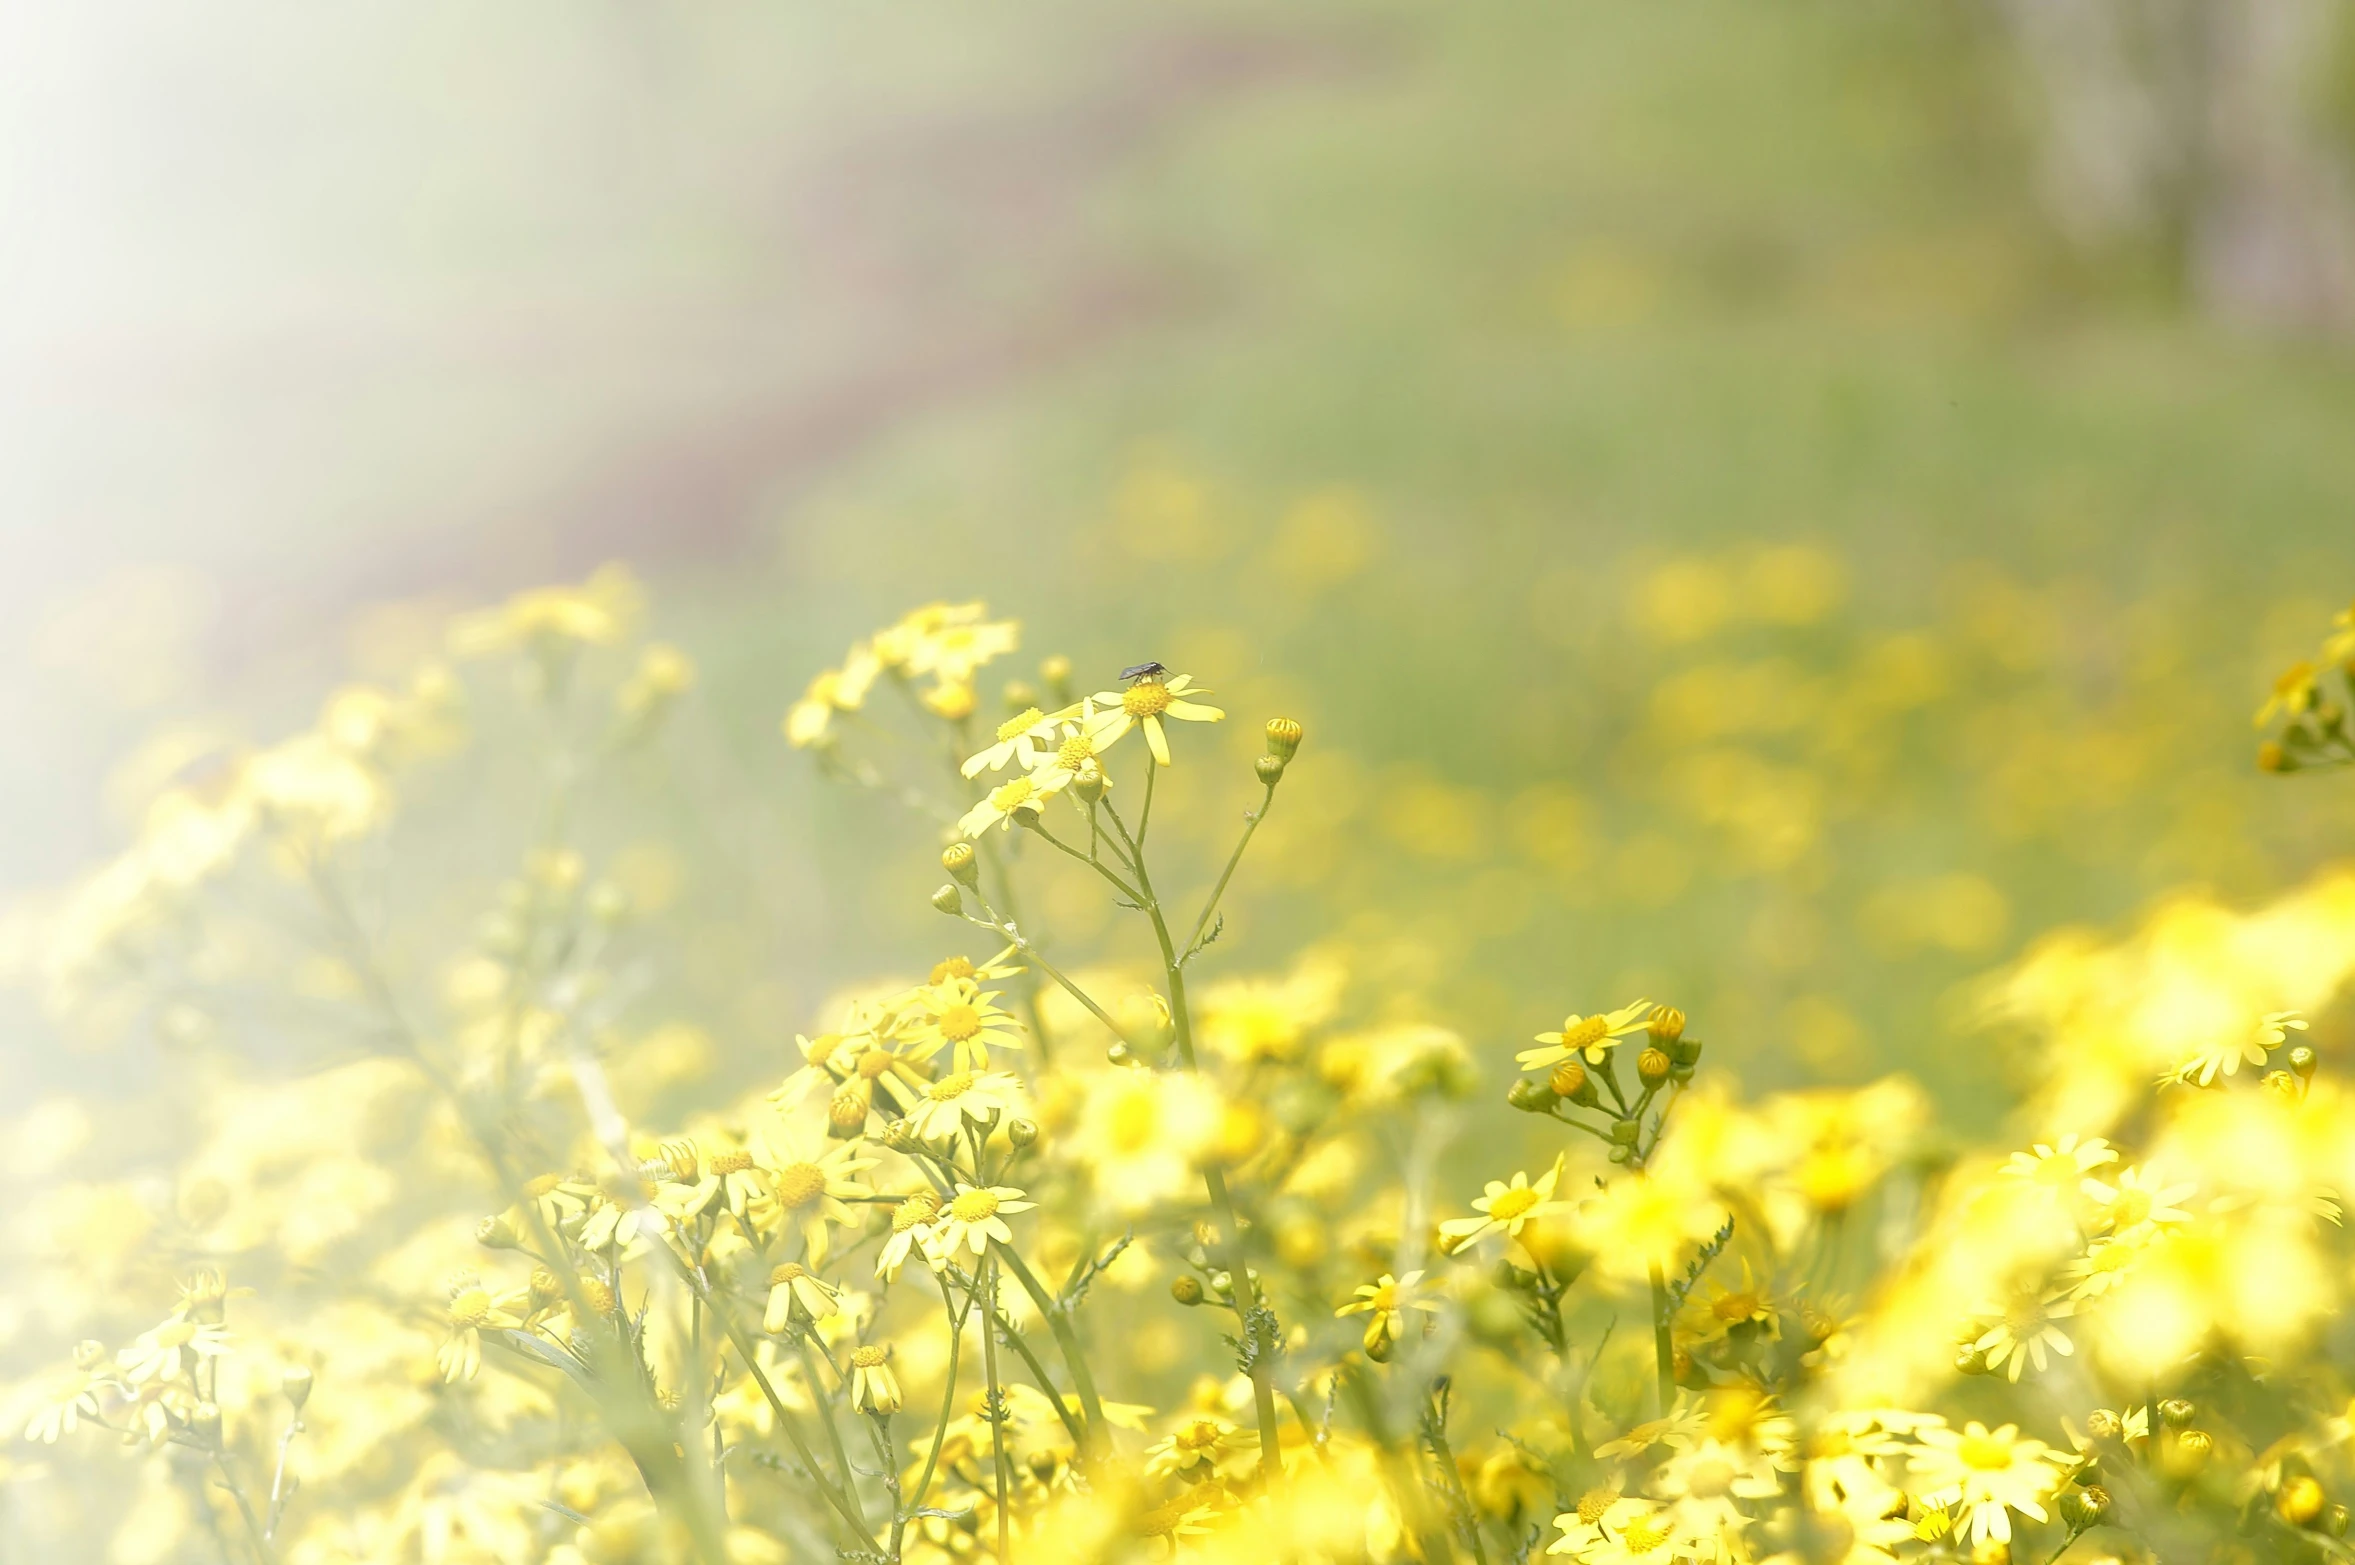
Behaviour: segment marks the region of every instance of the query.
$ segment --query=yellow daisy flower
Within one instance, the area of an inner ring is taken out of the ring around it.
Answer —
[[[1050,776],[1045,783],[1036,775],[1026,773],[994,788],[960,818],[957,829],[967,838],[977,838],[992,827],[1003,827],[1021,813],[1036,815],[1055,791],[1068,782],[1067,774],[1059,784]]]
[[[907,1197],[894,1208],[889,1233],[881,1249],[875,1271],[876,1277],[888,1281],[894,1280],[910,1254],[921,1252],[930,1260],[930,1251],[925,1247],[932,1225],[939,1215],[941,1204],[936,1192],[923,1189]]]
[[[1224,1419],[1203,1414],[1183,1421],[1169,1435],[1148,1449],[1147,1470],[1153,1477],[1215,1472],[1223,1460],[1257,1444],[1251,1437]]]
[[[1922,1503],[1945,1511],[1958,1506],[1966,1513],[1973,1544],[2011,1541],[2011,1510],[2040,1522],[2048,1519],[2042,1501],[2058,1487],[2064,1473],[2048,1445],[2018,1436],[2017,1426],[2008,1424],[1992,1431],[1973,1420],[1960,1432],[1944,1426],[1924,1427],[1917,1436],[1921,1443],[1910,1462]]]
[[[1412,1270],[1400,1278],[1384,1272],[1374,1283],[1357,1286],[1352,1302],[1340,1306],[1335,1312],[1337,1319],[1365,1313],[1371,1316],[1365,1328],[1363,1343],[1368,1354],[1382,1354],[1403,1335],[1406,1312],[1411,1310],[1434,1316],[1440,1307],[1433,1301],[1419,1296],[1415,1291],[1425,1274],[1422,1270]]]
[[[1518,1052],[1516,1059],[1522,1070],[1549,1070],[1556,1064],[1582,1054],[1588,1064],[1601,1064],[1607,1051],[1625,1036],[1643,1028],[1652,1006],[1645,998],[1615,1010],[1591,1016],[1569,1015],[1559,1031],[1537,1034],[1534,1040],[1543,1047]]]
[[[2114,1185],[2090,1177],[2081,1182],[2081,1191],[2095,1203],[2101,1225],[2116,1236],[2177,1226],[2190,1222],[2191,1214],[2179,1204],[2197,1192],[2195,1183],[2167,1185],[2145,1165],[2120,1169]]]
[[[853,1406],[863,1412],[888,1414],[897,1411],[903,1404],[902,1392],[889,1366],[888,1346],[868,1344],[856,1348],[851,1355],[851,1395]]]
[[[799,1263],[787,1262],[773,1268],[770,1277],[770,1290],[763,1315],[763,1330],[772,1335],[783,1335],[796,1320],[813,1323],[831,1318],[839,1312],[840,1302],[837,1290]]]
[[[942,1210],[933,1227],[932,1236],[938,1254],[944,1258],[966,1247],[976,1258],[983,1254],[992,1240],[1010,1244],[1013,1234],[1002,1217],[1032,1210],[1035,1204],[1023,1199],[1024,1190],[1002,1186],[976,1187],[959,1182],[957,1192]]]
[[[1532,1184],[1524,1170],[1515,1172],[1510,1182],[1488,1181],[1483,1195],[1470,1203],[1479,1216],[1444,1221],[1438,1226],[1445,1248],[1451,1252],[1462,1250],[1492,1232],[1500,1231],[1516,1239],[1525,1225],[1536,1218],[1570,1210],[1569,1204],[1551,1199],[1561,1172],[1558,1163]]]
[[[908,1116],[918,1137],[931,1143],[955,1138],[967,1122],[979,1124],[1015,1113],[1023,1101],[1018,1078],[1003,1072],[959,1070],[931,1084]]]
[[[1133,728],[1142,726],[1147,744],[1157,764],[1168,765],[1171,759],[1163,720],[1171,718],[1193,722],[1214,722],[1224,719],[1224,710],[1190,701],[1182,697],[1209,693],[1194,688],[1190,675],[1144,677],[1122,692],[1102,692],[1094,696],[1091,703],[1106,709],[1094,718],[1088,737],[1097,752],[1107,751]]]
[[[524,1324],[518,1308],[529,1300],[528,1289],[493,1293],[470,1273],[452,1279],[449,1290],[448,1335],[437,1351],[437,1363],[444,1382],[455,1383],[470,1380],[480,1371],[482,1329],[512,1329]]]
[[[1980,1313],[1993,1321],[1970,1345],[1973,1350],[1985,1354],[1988,1372],[2004,1371],[2008,1379],[2017,1383],[2031,1359],[2040,1373],[2048,1366],[2048,1354],[2073,1355],[2073,1343],[2054,1322],[2075,1314],[2075,1302],[2037,1287],[2016,1289],[2007,1299],[1984,1306]]]
[[[768,1174],[766,1197],[752,1213],[756,1225],[773,1232],[800,1232],[809,1264],[822,1264],[828,1252],[830,1226],[857,1227],[863,1219],[848,1203],[871,1197],[873,1190],[854,1176],[876,1163],[854,1142],[832,1141],[798,1127],[773,1134],[755,1134],[753,1150],[756,1161]]]
[[[998,725],[993,743],[965,760],[961,767],[962,776],[971,778],[986,770],[999,770],[1014,761],[1025,772],[1037,766],[1041,745],[1051,745],[1058,729],[1078,708],[1066,708],[1051,714],[1032,706]]]
[[[904,1034],[908,1041],[920,1053],[933,1054],[943,1047],[953,1048],[953,1067],[960,1071],[988,1070],[990,1046],[1018,1051],[1023,1047],[1020,1024],[1010,1012],[995,1004],[999,991],[980,991],[972,981],[953,977],[917,991],[917,1016]]]
[[[843,668],[826,670],[813,679],[801,699],[790,708],[783,724],[789,743],[796,748],[811,748],[829,739],[835,715],[860,709],[882,665],[874,651],[864,643],[853,646]]]

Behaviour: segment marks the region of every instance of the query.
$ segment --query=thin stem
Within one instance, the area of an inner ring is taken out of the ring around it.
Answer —
[[[1184,960],[1188,960],[1203,947],[1203,934],[1257,829],[1272,805],[1276,784],[1269,782],[1260,809],[1246,814],[1244,830],[1201,912],[1188,939]]]
[[[813,1402],[817,1404],[820,1423],[826,1435],[840,1474],[840,1484],[856,1516],[862,1534],[872,1536],[857,1483],[833,1413],[831,1400],[824,1393],[808,1342],[805,1337],[798,1345],[805,1372],[809,1379]],[[842,1377],[836,1371],[837,1382]]]
[[[241,1485],[237,1482],[225,1452],[215,1449],[211,1454],[215,1468],[232,1496],[253,1542],[256,1553],[266,1565],[275,1565],[278,1557],[268,1533],[259,1520]]]
[[[962,1334],[973,1312],[971,1301],[960,1313],[949,1291],[946,1279],[936,1274],[946,1313],[952,1318],[941,1408],[927,1458],[913,1492],[895,1512],[889,1555],[894,1562],[900,1561],[905,1523],[921,1508],[935,1473],[954,1409]]]
[[[997,1271],[994,1261],[986,1269],[986,1283],[977,1282],[977,1287],[986,1285],[992,1296],[984,1322],[983,1341],[988,1414],[991,1425],[997,1537],[996,1560],[1002,1563],[1010,1560],[1009,1534],[1010,1520],[1007,1508],[1007,1493],[1009,1485],[1009,1460],[1005,1445],[1006,1410],[999,1384],[996,1350],[997,1328],[995,1299]]]
[[[290,1416],[289,1422],[280,1440],[270,1493],[267,1525],[264,1534],[265,1540],[274,1538],[275,1529],[281,1519],[285,1500],[283,1485],[289,1452],[294,1436],[304,1428],[298,1413]]]
[[[1026,828],[1062,853],[1102,876],[1132,903],[1141,901],[1140,893],[1097,858],[1083,854],[1050,832],[1040,818],[1034,815],[1025,817]]]
[[[1048,1294],[1034,1272],[1017,1252],[1000,1242],[992,1241],[994,1252],[1005,1262],[1045,1319],[1070,1370],[1089,1434],[1084,1448],[1099,1453],[1108,1436],[1098,1390],[1067,1311],[1059,1300]]]
[[[1673,1340],[1667,1287],[1661,1264],[1656,1260],[1650,1265],[1650,1278],[1655,1352],[1661,1415],[1666,1418],[1674,1402],[1675,1386]]]

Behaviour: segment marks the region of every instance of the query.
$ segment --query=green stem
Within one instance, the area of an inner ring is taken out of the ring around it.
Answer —
[[[986,1282],[977,1279],[977,1287],[985,1285],[993,1296],[984,1321],[983,1341],[988,1412],[991,1422],[997,1541],[995,1559],[1001,1565],[1010,1561],[1009,1533],[1010,1521],[1007,1505],[1009,1482],[1009,1458],[1006,1449],[1006,1410],[999,1384],[996,1350],[996,1270],[994,1262],[987,1268]]]
[[[1189,960],[1202,947],[1204,930],[1208,925],[1258,827],[1272,805],[1276,784],[1271,782],[1266,785],[1266,791],[1261,807],[1255,812],[1246,813],[1244,829],[1190,934],[1183,960]]]
[[[1011,1270],[1048,1325],[1071,1372],[1089,1436],[1083,1448],[1100,1455],[1109,1437],[1097,1387],[1069,1315],[1059,1300],[1051,1296],[1021,1256],[1010,1247],[993,1240],[993,1249]]]
[[[818,1404],[819,1417],[840,1474],[840,1487],[849,1501],[862,1534],[872,1537],[871,1527],[867,1520],[852,1468],[833,1413],[830,1399],[825,1395],[807,1339],[798,1345],[805,1373],[808,1377],[813,1400]]]
[[[959,1313],[944,1278],[936,1276],[944,1304],[944,1312],[950,1316],[949,1348],[941,1407],[929,1452],[913,1492],[895,1512],[890,1544],[890,1558],[896,1564],[901,1559],[904,1530],[907,1522],[922,1506],[934,1476],[954,1409],[962,1334],[972,1312],[971,1302]]]
[[[1655,1352],[1661,1415],[1666,1418],[1674,1402],[1675,1390],[1673,1339],[1667,1288],[1662,1267],[1656,1259],[1650,1266],[1650,1278]]]

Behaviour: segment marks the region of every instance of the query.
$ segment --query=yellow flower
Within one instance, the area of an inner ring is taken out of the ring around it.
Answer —
[[[930,1055],[945,1046],[953,1049],[952,1064],[957,1071],[987,1071],[991,1045],[1015,1051],[1023,1047],[1020,1023],[1007,1011],[995,1004],[999,991],[980,991],[972,981],[953,977],[915,991],[916,1016],[903,1035],[918,1052]]]
[[[1087,1078],[1085,1097],[1064,1144],[1073,1160],[1088,1170],[1099,1198],[1115,1212],[1134,1217],[1165,1201],[1199,1190],[1199,1165],[1218,1138],[1225,1110],[1217,1090],[1196,1073],[1133,1069],[1099,1071]]]
[[[2119,1153],[2103,1138],[2097,1137],[2082,1141],[2072,1132],[2054,1144],[2036,1143],[2030,1151],[2014,1152],[2001,1170],[2004,1174],[2058,1194],[2073,1191],[2095,1169],[2118,1160]]]
[[[493,1293],[471,1274],[461,1274],[450,1281],[447,1318],[448,1334],[437,1352],[437,1363],[444,1381],[452,1383],[474,1379],[481,1365],[481,1331],[485,1329],[512,1329],[524,1324],[518,1307],[528,1300],[528,1289]]]
[[[1172,1433],[1152,1446],[1147,1453],[1147,1470],[1152,1476],[1185,1475],[1205,1470],[1217,1471],[1222,1461],[1245,1447],[1248,1437],[1225,1419],[1204,1415],[1190,1418],[1176,1426]]]
[[[1560,1030],[1534,1035],[1541,1048],[1520,1051],[1515,1058],[1523,1070],[1549,1070],[1555,1065],[1582,1053],[1588,1064],[1602,1064],[1606,1051],[1627,1035],[1643,1028],[1652,1006],[1648,1000],[1641,999],[1612,1011],[1591,1016],[1569,1015]]]
[[[621,1199],[605,1193],[583,1224],[576,1242],[587,1251],[617,1250],[626,1259],[641,1254],[648,1243],[659,1243],[667,1236],[672,1220],[668,1212],[654,1203],[654,1189],[642,1183],[637,1191],[620,1191]]]
[[[1125,691],[1097,693],[1091,703],[1105,710],[1094,717],[1089,737],[1098,753],[1107,751],[1133,728],[1142,726],[1148,746],[1157,764],[1169,765],[1171,758],[1164,726],[1165,717],[1194,722],[1215,722],[1224,718],[1223,710],[1189,701],[1182,697],[1209,693],[1194,689],[1190,675],[1155,675],[1140,679]]]
[[[200,1363],[227,1353],[230,1340],[223,1326],[195,1321],[178,1313],[136,1339],[117,1355],[117,1366],[124,1378],[134,1385],[158,1383],[191,1374]]]
[[[812,1323],[833,1317],[839,1310],[839,1297],[836,1290],[799,1263],[787,1262],[773,1268],[770,1277],[770,1290],[763,1315],[763,1330],[772,1335],[783,1335],[796,1320]]]
[[[2171,1075],[2190,1085],[2208,1086],[2220,1074],[2234,1076],[2243,1063],[2262,1068],[2271,1050],[2282,1046],[2289,1031],[2307,1029],[2307,1023],[2296,1010],[2266,1013],[2255,1027],[2235,1040],[2200,1050]]]
[[[1488,1181],[1483,1195],[1470,1203],[1479,1216],[1444,1221],[1438,1225],[1445,1249],[1451,1252],[1462,1250],[1492,1232],[1502,1231],[1509,1238],[1517,1238],[1525,1226],[1536,1218],[1570,1210],[1567,1204],[1551,1199],[1561,1172],[1558,1163],[1532,1184],[1524,1170],[1515,1172],[1510,1182]]]
[[[785,735],[795,748],[811,748],[828,739],[836,713],[860,710],[882,666],[875,652],[864,643],[853,646],[842,669],[824,671],[811,681],[802,698],[790,708],[784,722]]]
[[[83,1417],[96,1417],[100,1411],[95,1378],[88,1368],[77,1367],[63,1374],[36,1397],[30,1417],[23,1430],[24,1439],[38,1443],[53,1444],[76,1428]]]
[[[2147,1165],[2121,1169],[2114,1185],[2089,1177],[2081,1183],[2081,1191],[2096,1204],[2099,1224],[2112,1235],[2134,1234],[2150,1229],[2175,1227],[2189,1222],[2192,1215],[2179,1204],[2193,1195],[2197,1187],[2191,1183],[2164,1185]]]
[[[454,624],[450,638],[453,654],[472,657],[520,647],[545,654],[580,645],[607,645],[621,639],[638,617],[641,596],[633,577],[619,566],[608,565],[595,572],[581,586],[540,588],[518,593],[497,609],[471,615]]]
[[[1974,1419],[1960,1433],[1943,1425],[1923,1427],[1917,1437],[1921,1443],[1908,1464],[1917,1481],[1917,1495],[1925,1505],[1950,1511],[1959,1505],[1967,1514],[1973,1543],[2011,1540],[2010,1510],[2040,1522],[2048,1519],[2042,1501],[2058,1487],[2064,1471],[2045,1444],[2018,1436],[2017,1425],[2006,1424],[1992,1432]]]
[[[879,1255],[875,1275],[882,1280],[894,1280],[910,1254],[921,1249],[929,1261],[931,1254],[926,1244],[932,1226],[939,1213],[941,1204],[936,1192],[921,1190],[903,1199],[894,1209],[889,1233]]]
[[[2293,664],[2276,677],[2267,698],[2253,718],[2253,727],[2263,729],[2278,713],[2295,717],[2313,709],[2318,700],[2317,669],[2312,663],[2302,661]]]
[[[1616,1177],[1602,1190],[1581,1202],[1570,1224],[1573,1237],[1605,1274],[1623,1281],[1644,1281],[1653,1265],[1670,1266],[1685,1247],[1710,1235],[1723,1220],[1723,1209],[1706,1191],[1660,1173]]]
[[[768,1173],[765,1199],[754,1209],[754,1219],[762,1228],[786,1234],[800,1232],[806,1260],[813,1265],[823,1264],[829,1250],[829,1227],[856,1227],[863,1220],[848,1203],[865,1200],[874,1191],[854,1176],[876,1163],[856,1142],[832,1141],[799,1126],[760,1131],[754,1138],[753,1157]]]
[[[1023,1199],[1024,1190],[1002,1186],[975,1187],[959,1181],[956,1194],[947,1202],[936,1221],[930,1238],[943,1258],[968,1248],[975,1257],[982,1256],[991,1240],[1010,1244],[1014,1236],[1002,1217],[1032,1210],[1036,1204]]]
[[[964,837],[977,838],[993,827],[1003,827],[1019,814],[1037,815],[1056,786],[1041,782],[1035,775],[1024,774],[994,788],[960,818],[957,828]]]
[[[2004,1370],[2010,1380],[2017,1383],[2030,1360],[2040,1373],[2047,1367],[2048,1351],[2066,1356],[2075,1352],[2069,1337],[2053,1322],[2075,1314],[2075,1306],[2072,1300],[2048,1293],[2039,1286],[2015,1289],[2008,1299],[1984,1306],[1981,1315],[1992,1317],[1992,1323],[1970,1344],[1974,1350],[1985,1354],[1989,1372]]]
[[[896,1411],[904,1404],[901,1390],[889,1366],[888,1347],[868,1344],[856,1348],[851,1355],[851,1396],[853,1407],[863,1412],[888,1414]]]
[[[1384,1272],[1375,1282],[1356,1287],[1352,1302],[1340,1306],[1335,1312],[1337,1319],[1365,1313],[1371,1316],[1364,1331],[1364,1345],[1370,1354],[1378,1353],[1402,1336],[1406,1311],[1413,1310],[1429,1315],[1438,1314],[1438,1304],[1415,1293],[1425,1273],[1414,1269],[1400,1278]]]
[[[961,767],[962,775],[970,779],[983,771],[1001,769],[1011,761],[1027,772],[1039,764],[1040,745],[1053,741],[1058,726],[1079,709],[1074,706],[1048,715],[1033,705],[1002,723],[996,729],[994,742],[965,760]]]
[[[1001,1072],[959,1070],[929,1085],[922,1100],[908,1116],[918,1137],[932,1143],[955,1138],[967,1123],[981,1124],[1014,1114],[1022,1103],[1020,1083],[1014,1076]]]

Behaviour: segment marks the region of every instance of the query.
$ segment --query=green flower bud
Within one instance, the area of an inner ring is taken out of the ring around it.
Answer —
[[[949,844],[941,853],[942,867],[959,883],[968,888],[977,888],[978,882],[977,854],[970,842],[960,841]]]
[[[1303,725],[1289,718],[1275,718],[1267,721],[1264,731],[1270,755],[1282,762],[1289,762],[1296,754],[1304,734]]]
[[[932,905],[941,913],[952,916],[960,916],[963,911],[961,894],[954,884],[944,884],[931,896]]]
[[[1192,1273],[1181,1273],[1171,1281],[1170,1290],[1172,1298],[1181,1305],[1191,1307],[1201,1305],[1205,1295],[1202,1281]]]

